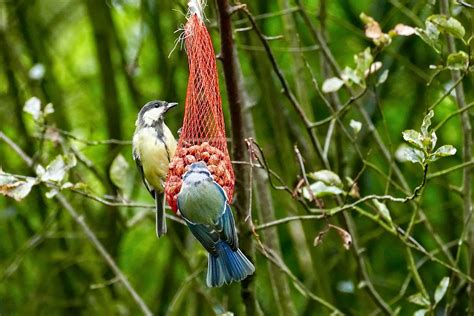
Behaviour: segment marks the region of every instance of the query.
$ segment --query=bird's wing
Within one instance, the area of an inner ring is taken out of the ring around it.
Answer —
[[[193,234],[196,238],[204,247],[207,251],[213,255],[217,255],[217,250],[216,245],[220,239],[219,234],[216,230],[209,226],[201,224],[195,224],[186,220],[187,225]]]
[[[219,192],[221,193],[224,198],[227,204],[228,200],[227,193],[225,191],[216,181],[213,181],[214,185],[218,188]],[[225,211],[224,209],[223,211]]]
[[[182,217],[185,221],[187,225],[195,237],[203,246],[208,252],[214,255],[217,255],[217,250],[216,245],[220,239],[219,233],[215,229],[208,225],[194,223],[187,219],[183,213],[180,208],[180,203],[178,197],[177,203],[177,207]]]
[[[153,198],[155,198],[154,190],[150,188],[150,187],[144,175],[143,167],[141,161],[139,154],[134,150],[133,151],[133,158],[135,162],[140,176],[147,190],[149,191]]]
[[[214,185],[218,188],[219,192],[223,195],[225,203],[223,209],[222,214],[219,218],[216,224],[217,228],[221,235],[221,238],[227,242],[235,252],[238,248],[238,239],[235,226],[235,222],[233,216],[232,211],[228,203],[227,195],[223,188],[216,182],[214,180]]]
[[[236,230],[235,223],[231,209],[227,202],[225,204],[225,210],[223,214],[219,219],[216,225],[222,239],[230,246],[232,250],[236,251],[238,248],[238,239]]]

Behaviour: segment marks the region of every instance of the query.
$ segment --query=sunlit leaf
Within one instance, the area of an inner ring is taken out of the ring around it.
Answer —
[[[431,146],[428,149],[429,153],[430,152],[433,150],[437,143],[437,136],[434,130],[431,133],[430,142]]]
[[[342,188],[343,184],[339,176],[335,173],[329,170],[321,170],[319,171],[311,173],[307,175],[312,179],[316,181],[320,181],[328,185],[336,186],[337,187]]]
[[[430,137],[428,130],[431,125],[431,119],[434,115],[434,111],[432,110],[430,110],[424,118],[421,127],[421,132],[423,137]]]
[[[365,78],[366,74],[366,73],[370,68],[373,62],[373,57],[371,53],[371,51],[369,47],[367,47],[364,51],[360,53],[355,55],[354,58],[356,65],[356,74],[357,74],[359,78]]]
[[[453,53],[447,56],[447,67],[452,70],[467,70],[467,68],[469,64],[469,58],[468,54],[463,51],[458,51],[460,52]]]
[[[122,154],[118,154],[113,161],[110,168],[109,173],[111,181],[119,188],[123,190],[125,188],[127,177],[127,173],[130,167],[128,163]]]
[[[419,309],[421,310],[417,310],[413,315],[414,316],[425,316],[428,311],[427,309]]]
[[[52,188],[51,190],[45,193],[46,198],[51,199],[56,196],[59,192],[60,191],[56,188]]]
[[[66,189],[75,187],[74,186],[74,184],[70,182],[65,182],[67,183],[63,183],[61,186],[61,189]]]
[[[403,139],[412,145],[418,148],[419,149],[423,149],[422,136],[420,133],[414,130],[406,130],[402,132],[402,135]]]
[[[332,77],[325,80],[322,86],[322,91],[325,93],[329,93],[338,91],[344,84],[344,81],[336,77]]]
[[[23,108],[23,111],[30,114],[36,122],[40,117],[41,115],[41,102],[37,97],[33,97],[26,101],[26,102]]]
[[[311,195],[310,190],[306,187],[303,188],[303,195],[306,199],[311,200],[315,197],[319,198],[327,196],[343,194],[345,192],[339,188],[340,187],[328,185],[320,181],[318,181],[310,185],[311,191],[314,195],[314,196]]]
[[[45,107],[43,111],[44,114],[47,115],[51,114],[55,112],[54,109],[53,105],[52,103],[48,103]]]
[[[436,289],[434,295],[435,304],[439,303],[441,301],[445,294],[447,290],[449,284],[450,278],[448,277],[444,277],[439,284]]]
[[[378,61],[376,61],[370,65],[369,69],[367,69],[364,73],[365,77],[369,76],[369,75],[374,73],[381,69],[382,65],[383,65],[382,62]]]
[[[383,33],[380,26],[378,22],[374,20],[371,16],[369,16],[362,12],[360,15],[360,19],[361,19],[365,26],[365,33],[366,37],[373,39],[376,39],[383,35]]]
[[[430,306],[430,303],[429,298],[425,297],[422,293],[417,293],[408,297],[408,301],[414,304],[422,306]]]
[[[23,199],[30,193],[31,189],[36,183],[36,179],[28,177],[24,180],[20,180],[15,177],[11,175],[2,173],[0,176],[0,194],[9,197],[13,198],[18,201]]]
[[[29,78],[33,80],[39,80],[43,78],[46,70],[44,65],[40,63],[36,63],[38,64],[33,65],[32,69],[31,67],[28,73]]]
[[[425,23],[425,29],[417,28],[415,29],[416,33],[421,39],[438,52],[439,52],[442,46],[442,42],[439,38],[440,32],[435,24],[428,20],[426,20]]]
[[[400,155],[401,156],[403,161],[409,161],[413,163],[418,163],[423,164],[424,160],[425,160],[425,156],[423,152],[417,149],[409,147],[405,148],[404,148]]]
[[[351,68],[346,66],[342,71],[341,74],[341,78],[346,82],[350,83],[354,83],[358,85],[362,85],[362,80],[363,78],[358,76],[355,70]]]
[[[400,23],[396,25],[393,30],[395,34],[402,36],[410,36],[416,33],[416,32],[415,28],[407,25],[401,24]]]
[[[360,131],[362,127],[362,123],[358,121],[354,120],[351,120],[349,124],[349,125],[352,129],[355,134],[358,134]]]
[[[444,32],[449,34],[457,38],[461,39],[463,38],[465,34],[465,30],[461,23],[459,21],[452,17],[448,17],[444,15],[433,15],[429,17],[428,17],[427,21],[429,21],[433,23],[437,27],[440,32]]]
[[[392,223],[392,219],[389,210],[385,204],[377,200],[373,200],[373,202],[377,209],[380,213],[384,219],[385,219],[390,223]]]
[[[70,154],[62,156],[58,156],[47,166],[45,171],[41,178],[42,181],[49,181],[58,182],[62,181],[66,174],[68,170],[76,165],[76,159],[74,155]]]
[[[35,168],[35,172],[38,177],[41,178],[44,174],[46,171],[44,167],[40,164],[37,164]]]
[[[354,289],[355,289],[354,283],[350,280],[345,280],[347,281],[341,281],[337,283],[337,290],[343,293],[354,293]]]
[[[456,154],[456,148],[455,148],[451,145],[444,145],[440,147],[432,154],[437,157],[442,157],[451,156]]]
[[[377,86],[382,84],[386,81],[388,77],[389,71],[388,69],[385,69],[380,75],[378,79],[376,86],[377,84]]]

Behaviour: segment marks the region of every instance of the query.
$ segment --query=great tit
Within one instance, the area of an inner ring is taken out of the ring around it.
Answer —
[[[177,200],[179,213],[183,218],[193,234],[208,252],[208,260],[207,283],[208,287],[218,287],[233,281],[239,281],[244,279],[255,271],[253,264],[246,258],[239,248],[234,219],[225,192],[221,186],[215,182],[205,163],[201,161],[190,165],[189,169],[183,176],[183,182]]]
[[[138,117],[135,124],[136,126],[132,144],[133,148],[133,159],[135,160],[137,168],[145,186],[155,200],[156,206],[156,233],[158,237],[163,236],[167,231],[164,207],[164,186],[168,171],[168,167],[177,147],[177,143],[173,135],[164,122],[164,116],[168,110],[178,104],[155,100],[145,104],[139,112]]]

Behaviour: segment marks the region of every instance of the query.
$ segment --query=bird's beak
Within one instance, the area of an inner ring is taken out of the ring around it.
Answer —
[[[179,104],[177,103],[175,103],[171,102],[173,103],[168,103],[166,107],[166,111],[167,111],[172,108],[176,106],[177,105]]]

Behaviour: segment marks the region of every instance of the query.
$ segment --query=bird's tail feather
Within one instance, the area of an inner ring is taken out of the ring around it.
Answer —
[[[207,278],[207,285],[210,287],[218,287],[224,284],[228,284],[234,281],[240,281],[244,279],[255,271],[255,267],[238,248],[237,251],[233,251],[228,244],[223,241],[219,241],[216,245],[217,251],[217,256],[209,254]]]
[[[156,234],[158,238],[162,237],[163,236],[167,233],[167,229],[164,205],[164,194],[155,192],[156,214]]]

